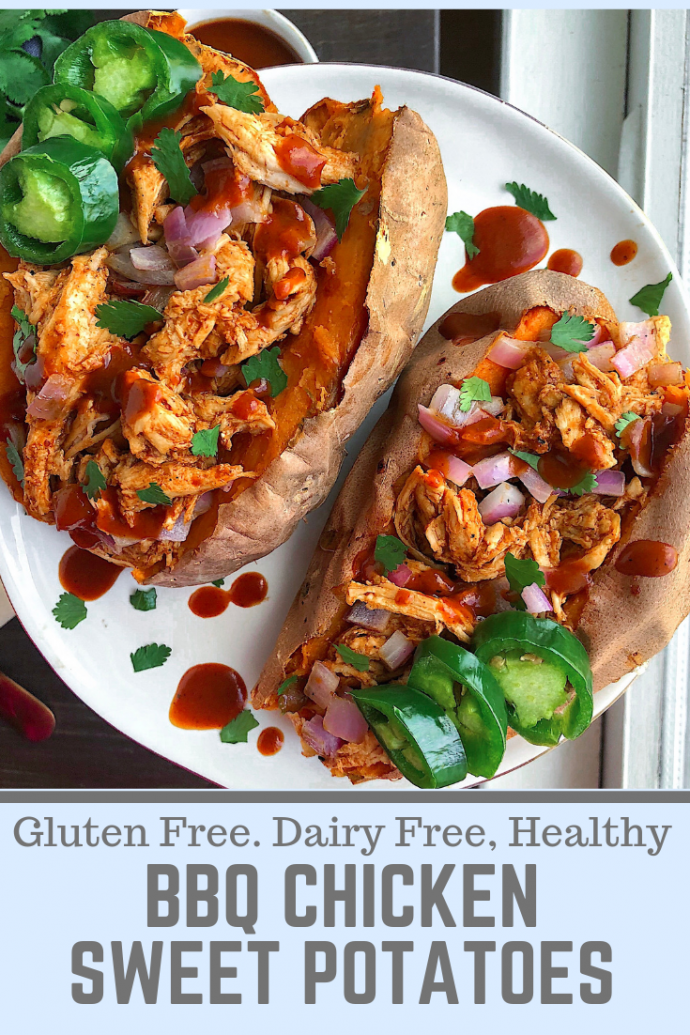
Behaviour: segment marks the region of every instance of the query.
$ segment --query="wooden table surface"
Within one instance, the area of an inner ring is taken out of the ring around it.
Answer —
[[[208,782],[163,759],[124,736],[89,709],[63,684],[15,619],[0,629],[0,669],[40,698],[54,711],[57,720],[55,732],[47,741],[31,745],[6,724],[0,724],[0,787],[5,788],[195,788],[212,786]],[[285,11],[311,41],[321,60],[392,65],[449,74],[488,89],[495,88],[497,41],[498,36],[496,12],[446,12],[414,10],[374,11],[298,11]],[[120,17],[125,11],[100,11],[97,18]]]

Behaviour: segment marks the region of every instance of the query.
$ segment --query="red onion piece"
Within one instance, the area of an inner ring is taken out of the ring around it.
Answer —
[[[479,511],[485,524],[489,525],[506,518],[516,517],[526,499],[517,487],[507,482],[503,482],[483,499],[478,506]]]
[[[595,322],[594,325],[594,334],[590,341],[586,343],[588,350],[598,346],[605,341],[610,340],[606,328],[600,324]]]
[[[367,723],[358,707],[351,697],[340,697],[334,696],[327,707],[326,714],[323,720],[323,727],[326,732],[343,741],[351,743],[362,743],[368,731]]]
[[[135,298],[143,300],[143,296],[147,295],[147,286],[141,283],[127,280],[123,280],[111,273],[108,282],[108,292],[126,298]]]
[[[62,412],[64,403],[69,396],[71,388],[71,383],[65,376],[53,374],[49,377],[39,392],[32,401],[27,410],[27,416],[33,419],[48,420],[57,418]]]
[[[197,500],[193,512],[193,519],[210,510],[213,503],[213,491],[208,491],[201,494]]]
[[[625,492],[625,475],[621,470],[605,470],[597,471],[595,475],[596,481],[596,486],[593,490],[594,493],[611,496],[622,496]]]
[[[325,211],[304,197],[300,197],[299,202],[301,206],[313,221],[316,234],[316,243],[310,257],[316,261],[320,261],[331,253],[338,242],[336,231],[333,223]]]
[[[455,435],[453,430],[436,416],[430,409],[418,404],[419,422],[425,431],[436,441],[443,444],[449,444],[455,441]]]
[[[572,359],[573,354],[549,341],[541,344],[540,346],[555,362],[559,363],[568,359]]]
[[[526,470],[522,473],[518,475],[519,479],[534,499],[543,504],[556,490],[545,481],[531,466],[527,466]]]
[[[153,269],[142,270],[135,267],[130,254],[132,248],[129,246],[119,251],[110,254],[106,261],[108,266],[122,276],[129,280],[144,284],[173,284],[174,269],[157,270]]]
[[[402,666],[412,654],[415,649],[414,643],[410,640],[399,630],[396,630],[379,650],[379,656],[386,666],[392,671]]]
[[[610,361],[616,353],[615,347],[611,341],[605,341],[593,347],[589,348],[586,354],[588,360],[598,369],[604,371],[609,371],[614,369]]]
[[[433,454],[433,464],[428,456],[424,462],[427,466],[438,471],[446,478],[451,481],[459,487],[463,486],[472,473],[474,469],[464,461],[453,454],[442,450],[435,450]]]
[[[413,574],[410,568],[404,564],[400,564],[397,568],[389,572],[387,577],[392,583],[401,588],[405,586],[410,580]]]
[[[630,456],[633,468],[638,475],[642,477],[649,477],[653,476],[653,471],[645,462],[642,456],[642,448],[647,436],[646,433],[652,418],[639,418],[632,422],[625,431],[625,440],[629,447]]]
[[[126,213],[120,212],[113,232],[106,243],[106,247],[111,251],[115,251],[126,245],[132,245],[140,241],[138,230],[134,227]]]
[[[660,363],[651,363],[648,370],[648,376],[649,382],[652,387],[657,387],[671,385],[677,385],[683,383],[683,371],[681,362],[670,362]]]
[[[149,305],[157,309],[162,313],[165,309],[169,301],[171,296],[174,292],[174,286],[157,286],[145,292],[141,300],[143,304]]]
[[[213,235],[217,237],[231,224],[232,216],[229,207],[219,209],[215,212],[195,211],[189,207],[184,211],[188,230],[188,244],[194,246],[198,245]]]
[[[638,322],[632,322],[624,321],[619,324],[619,336],[621,348],[626,346],[636,339],[640,339],[655,338],[655,326],[653,320],[650,319]]]
[[[460,393],[459,389],[449,384],[442,384],[436,389],[430,403],[430,409],[451,421],[455,418],[456,414],[460,412]]]
[[[191,522],[185,522],[184,510],[179,516],[171,528],[163,528],[157,538],[161,541],[180,542],[184,542],[187,537],[191,526]]]
[[[536,344],[531,341],[523,341],[512,338],[502,332],[496,338],[487,355],[495,363],[509,369],[517,369],[523,364],[526,354]]]
[[[499,396],[491,396],[490,401],[482,401],[480,407],[483,413],[496,417],[506,408],[503,399]]]
[[[506,451],[481,461],[472,468],[473,475],[482,489],[488,489],[517,476],[517,472],[522,463],[510,453]]]
[[[176,272],[174,278],[176,287],[182,291],[193,290],[201,286],[214,283],[216,278],[216,260],[215,255],[206,253],[191,263]]]
[[[389,612],[381,609],[369,609],[366,604],[361,601],[357,601],[350,609],[344,619],[349,623],[377,632],[386,632],[391,620],[391,616]]]
[[[183,207],[179,205],[170,210],[163,223],[163,227],[166,243],[169,249],[171,244],[181,241],[188,241],[189,233],[185,216],[185,211]]]
[[[521,595],[522,599],[526,606],[527,611],[534,615],[552,611],[552,604],[539,585],[533,583],[523,589]]]
[[[301,732],[302,739],[319,755],[325,757],[333,757],[344,741],[329,733],[324,729],[323,720],[319,714],[303,724]]]
[[[627,342],[622,349],[615,354],[611,361],[612,365],[619,374],[623,381],[643,367],[657,355],[657,346],[654,325],[652,321],[645,321],[638,324],[623,323],[619,325],[622,342]]]
[[[320,661],[316,661],[313,666],[303,693],[321,708],[327,708],[331,698],[339,686],[339,677]]]
[[[158,271],[158,272],[174,270],[174,265],[167,251],[159,245],[147,245],[149,246],[133,247],[130,251],[130,259],[135,268],[142,271]]]

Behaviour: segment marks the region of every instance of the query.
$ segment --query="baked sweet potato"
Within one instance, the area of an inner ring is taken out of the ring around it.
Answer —
[[[305,755],[317,754],[334,775],[346,775],[353,781],[401,775],[379,738],[355,725],[352,740],[327,715],[334,698],[362,695],[370,705],[378,688],[392,682],[417,686],[414,667],[433,636],[472,650],[500,677],[510,656],[485,642],[501,623],[521,623],[569,637],[575,668],[595,691],[620,678],[664,647],[690,608],[690,516],[684,503],[690,450],[687,377],[665,354],[671,325],[665,316],[635,324],[619,323],[602,292],[563,274],[539,270],[516,277],[460,301],[428,331],[396,387],[391,402],[359,456],[337,500],[303,583],[253,694],[254,707],[286,710],[301,736]],[[578,721],[558,724],[559,706],[530,726],[521,720],[507,692],[507,723],[537,743],[557,743],[560,733],[576,737],[586,725],[584,691]],[[552,656],[522,642],[521,660],[546,673]],[[570,343],[571,352],[555,347],[550,338]],[[462,706],[456,676],[454,708]],[[578,673],[567,676],[566,695]],[[467,729],[456,722],[462,740]]]
[[[347,104],[324,98],[297,121],[279,114],[254,71],[186,35],[180,17],[141,11],[127,20],[179,39],[200,65],[200,79],[175,111],[135,132],[135,153],[120,176],[122,197],[132,200],[108,245],[77,255],[59,269],[23,262],[8,276],[18,305],[35,329],[36,344],[27,384],[3,385],[14,406],[24,390],[28,406],[25,421],[13,416],[12,441],[24,458],[23,487],[4,462],[3,475],[32,516],[68,530],[79,544],[126,567],[147,585],[184,586],[215,580],[272,551],[289,537],[299,519],[324,500],[337,477],[348,438],[405,365],[424,323],[446,208],[446,186],[437,141],[418,115],[407,107],[388,111],[376,86],[370,99]],[[184,211],[186,221],[230,211],[233,221],[205,241],[192,240],[202,262],[200,278],[183,275],[196,267],[181,251],[171,221],[183,219],[172,190],[150,156],[162,130],[173,130],[199,192]],[[162,315],[129,342],[103,316],[102,306],[126,297],[160,308]],[[255,84],[258,113],[231,107],[214,93],[219,73],[241,85]],[[356,196],[335,221],[309,199],[319,188],[348,183]],[[21,150],[19,133],[0,157],[0,168]],[[11,340],[5,336],[0,362],[8,371],[13,361]],[[152,284],[137,263],[154,262]],[[94,464],[105,484],[92,492]]]

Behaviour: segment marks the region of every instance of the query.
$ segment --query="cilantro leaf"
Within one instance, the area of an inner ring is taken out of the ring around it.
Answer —
[[[251,81],[240,82],[229,74],[226,78],[220,70],[212,74],[212,85],[210,92],[214,93],[223,104],[249,114],[259,114],[263,112],[265,107],[259,88],[255,82]]]
[[[18,128],[20,124],[19,119],[20,115],[0,92],[0,147],[3,148]]]
[[[129,598],[130,603],[133,608],[140,611],[150,611],[156,609],[157,603],[157,592],[154,586],[145,590],[137,589]]]
[[[0,65],[0,87],[10,100],[20,106],[26,104],[37,91],[50,82],[50,76],[38,58],[31,56],[22,49],[4,51]]]
[[[618,437],[620,438],[627,427],[636,420],[640,419],[638,415],[630,411],[626,411],[615,423],[615,429]]]
[[[182,137],[181,132],[164,126],[156,138],[150,152],[151,158],[155,166],[167,182],[170,197],[179,204],[186,206],[198,192],[191,180],[190,171],[185,161],[180,144]]]
[[[537,454],[521,451],[519,451],[509,448],[509,452],[516,457],[526,463],[535,470],[538,470],[538,463],[540,458]]]
[[[8,460],[17,479],[23,487],[24,477],[24,468],[22,456],[16,446],[11,441],[7,441],[5,445],[6,455]]]
[[[594,492],[597,486],[596,476],[590,471],[589,471],[584,474],[582,479],[574,486],[568,489],[568,493],[579,496],[581,496],[586,493]]]
[[[670,271],[667,276],[662,282],[655,284],[649,284],[645,286],[633,296],[629,300],[631,304],[635,305],[649,316],[658,316],[661,303],[665,291],[672,279],[672,274]]]
[[[229,282],[229,276],[227,276],[212,287],[203,300],[204,303],[210,303],[216,301],[223,293],[227,289]]]
[[[335,219],[335,231],[340,242],[347,228],[352,209],[364,195],[366,188],[362,190],[358,189],[353,179],[346,178],[318,190],[311,195],[309,200],[320,208],[331,211]]]
[[[235,744],[240,743],[247,743],[247,735],[253,729],[260,725],[248,709],[244,709],[239,715],[228,723],[220,732],[220,738],[223,743]]]
[[[247,387],[255,380],[265,380],[271,385],[271,397],[274,398],[287,387],[288,378],[279,362],[280,350],[277,346],[273,348],[263,350],[256,355],[251,357],[242,364],[242,373]]]
[[[52,612],[58,622],[63,629],[73,629],[87,617],[87,609],[83,600],[73,594],[65,592],[60,597]]]
[[[167,660],[172,652],[170,647],[163,644],[152,643],[147,645],[139,647],[136,651],[130,654],[133,669],[135,673],[162,666]]]
[[[474,234],[474,218],[462,210],[451,214],[446,218],[445,225],[445,230],[449,232],[453,232],[457,233],[463,242],[466,250],[467,258],[471,259],[479,253],[480,249],[475,245],[473,240]]]
[[[97,326],[108,330],[116,336],[132,339],[142,332],[148,324],[161,319],[161,313],[153,307],[136,301],[128,300],[118,300],[96,306]]]
[[[285,693],[290,686],[298,680],[298,676],[294,674],[285,679],[280,685],[277,690],[277,696],[280,696]]]
[[[36,330],[29,320],[25,312],[14,304],[10,313],[18,326],[13,335],[13,346],[15,369],[17,376],[21,383],[24,383],[26,367],[35,360]],[[32,358],[27,362],[23,362],[20,358],[20,354],[24,351],[24,347],[27,343],[31,343]]]
[[[477,376],[473,376],[464,380],[460,390],[460,410],[463,412],[469,412],[474,401],[489,401],[491,398],[491,390],[489,384],[485,381]]]
[[[546,579],[538,564],[535,560],[527,558],[521,559],[516,558],[512,553],[508,552],[505,557],[505,572],[511,589],[517,596],[514,606],[519,610],[525,610],[526,606],[522,598],[522,592],[526,587],[536,583],[539,587],[545,585]]]
[[[223,578],[217,580],[213,580],[211,584],[219,588],[223,586],[225,581]]]
[[[196,456],[213,457],[217,455],[219,441],[220,425],[217,425],[210,429],[204,429],[197,432],[193,435],[191,449],[192,455]]]
[[[346,663],[351,665],[359,671],[365,672],[369,670],[370,660],[368,657],[353,650],[344,644],[336,644],[336,651]]]
[[[553,325],[551,333],[551,343],[569,352],[577,353],[586,351],[587,343],[594,337],[595,331],[594,325],[583,317],[564,312],[559,320]]]
[[[91,500],[98,499],[102,491],[106,489],[107,483],[98,464],[93,460],[89,460],[86,466],[86,474],[87,480],[83,487],[87,497]]]
[[[385,535],[378,535],[376,540],[374,556],[376,561],[382,564],[384,568],[384,574],[387,575],[403,563],[406,555],[407,548],[403,542],[395,536]]]
[[[156,505],[172,506],[172,501],[156,482],[150,482],[147,489],[137,490],[137,495],[142,502],[150,503]]]
[[[517,205],[529,212],[542,221],[554,220],[557,218],[550,210],[547,198],[529,189],[526,185],[515,182],[505,183],[505,189],[512,194]]]

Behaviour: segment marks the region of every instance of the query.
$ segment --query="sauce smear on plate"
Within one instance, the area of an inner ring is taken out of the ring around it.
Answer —
[[[260,753],[265,756],[271,756],[277,754],[282,747],[284,740],[283,732],[278,727],[268,727],[260,732],[257,742],[257,747]]]
[[[480,251],[453,277],[453,286],[457,292],[470,292],[486,284],[497,283],[531,269],[546,257],[549,246],[548,234],[542,222],[533,215],[518,206],[498,206],[483,210],[474,219],[474,243]]]
[[[208,618],[215,617],[223,613],[231,603],[243,608],[253,607],[262,602],[266,597],[268,590],[268,583],[264,576],[257,572],[247,572],[237,578],[228,591],[219,587],[213,586],[203,586],[196,590],[190,597],[188,603],[190,609],[197,617]]]
[[[93,601],[104,595],[114,584],[118,577],[124,569],[75,545],[69,548],[61,559],[59,566],[59,577],[62,587],[68,592],[85,601]]]
[[[246,686],[242,678],[234,669],[220,663],[207,663],[194,666],[185,673],[179,683],[169,711],[170,722],[178,728],[203,730],[223,728],[243,710],[247,695]]]
[[[583,261],[581,256],[578,252],[571,249],[559,249],[550,256],[547,263],[547,269],[566,274],[577,278],[583,269]]]
[[[610,258],[613,264],[617,266],[621,266],[626,265],[632,261],[636,256],[638,250],[638,246],[635,241],[628,239],[619,242],[614,246],[610,254]]]

